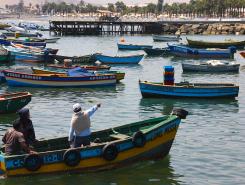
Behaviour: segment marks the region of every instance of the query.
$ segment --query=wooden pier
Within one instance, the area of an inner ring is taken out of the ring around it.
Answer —
[[[101,35],[108,34],[106,35],[121,34],[157,34],[161,32],[161,24],[160,24],[156,22],[119,22],[97,21],[50,21],[50,32],[52,32],[56,34],[57,35]]]

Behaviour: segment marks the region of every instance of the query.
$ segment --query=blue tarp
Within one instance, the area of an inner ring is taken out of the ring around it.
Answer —
[[[72,77],[73,76],[94,76],[95,75],[94,72],[90,72],[87,70],[80,67],[76,67],[76,68],[68,70],[67,75]]]

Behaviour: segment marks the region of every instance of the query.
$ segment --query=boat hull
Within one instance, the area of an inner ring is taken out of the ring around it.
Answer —
[[[28,104],[31,100],[32,95],[31,94],[27,92],[22,92],[24,93],[18,93],[0,94],[0,115],[1,114],[14,113],[18,110],[19,110]],[[5,99],[1,99],[1,98],[5,97],[3,98]]]
[[[233,41],[229,42],[228,41],[226,42],[213,42],[199,41],[193,40],[186,38],[189,46],[197,48],[221,48],[225,49],[231,47],[231,46],[235,46],[237,48],[244,48],[245,44],[245,41],[237,41],[231,42]]]
[[[128,165],[140,161],[147,159],[155,159],[166,156],[169,152],[176,135],[180,122],[180,118],[174,115],[166,116],[167,117],[153,119],[135,123],[139,128],[136,130],[141,129],[145,136],[145,144],[140,147],[134,146],[131,135],[124,139],[118,139],[108,142],[118,148],[118,155],[112,160],[107,160],[103,157],[104,143],[94,145],[87,147],[76,148],[82,159],[77,165],[72,167],[65,164],[63,157],[66,149],[44,152],[40,152],[39,155],[42,160],[42,165],[37,171],[30,171],[25,168],[23,162],[26,155],[5,157],[0,154],[1,168],[2,172],[8,177],[15,176],[30,175],[47,173],[68,172],[75,172],[77,171],[82,172],[107,170],[110,169]],[[109,135],[104,137],[111,137],[112,129],[106,129],[105,130],[92,133],[91,138],[96,138],[103,135],[105,133],[109,133]],[[61,138],[52,142],[64,143],[68,146],[67,138]],[[154,127],[148,128],[143,128],[148,125],[150,121],[152,122],[157,121]],[[113,129],[118,130],[119,126]],[[135,126],[130,126],[131,130]]]
[[[157,35],[153,35],[153,40],[156,42],[164,42],[177,41],[177,42],[182,38],[175,36],[177,37],[173,36],[165,36]]]
[[[139,84],[141,93],[143,97],[147,98],[150,97],[169,97],[190,98],[218,98],[231,97],[233,98],[238,96],[239,91],[239,87],[234,85],[235,84],[202,84],[180,85],[168,86],[170,85],[165,85],[158,83],[144,82],[140,82]]]
[[[182,63],[182,66],[183,72],[239,72],[239,70],[240,64],[228,65],[202,65],[188,64]]]
[[[116,84],[116,79],[115,75],[104,75],[98,76],[78,77],[74,77],[60,76],[55,74],[47,75],[40,75],[32,74],[20,73],[9,71],[3,71],[8,85],[10,86],[31,87],[95,87],[112,86]]]
[[[208,58],[213,59],[230,58],[234,58],[234,51],[233,53],[230,49],[222,50],[216,50],[200,49],[196,49],[184,46],[178,45],[170,45],[168,46],[170,51],[169,52],[173,55],[180,57],[193,58]]]
[[[149,56],[158,56],[169,55],[169,50],[165,48],[154,48],[150,49],[146,48],[144,50],[147,54]]]
[[[102,55],[96,55],[96,59],[103,63],[108,64],[137,64],[143,59],[144,55],[127,56],[123,57],[114,57]]]
[[[121,50],[142,50],[146,48],[150,48],[149,49],[153,47],[154,46],[148,45],[140,45],[126,44],[119,44],[118,42],[117,46],[118,44],[118,49]]]
[[[244,59],[245,57],[245,52],[241,52],[240,54]]]

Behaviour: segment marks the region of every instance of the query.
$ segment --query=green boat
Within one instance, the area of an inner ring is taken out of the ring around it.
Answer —
[[[28,104],[31,100],[31,96],[33,95],[28,92],[16,92],[18,93],[14,93],[0,94],[0,114],[11,113],[13,113],[19,110]]]
[[[168,155],[180,124],[181,119],[185,119],[188,114],[188,112],[182,109],[174,109],[171,115],[137,122],[103,130],[92,132],[91,137],[92,143],[87,147],[70,148],[67,137],[56,138],[47,140],[41,140],[33,146],[37,154],[6,155],[3,153],[0,154],[0,174],[4,177],[33,175],[38,174],[45,174],[65,172],[80,172],[83,174],[87,172],[93,172],[115,168],[116,168],[145,160],[152,160],[162,158]]]
[[[238,48],[243,49],[245,45],[245,40],[242,41],[232,40],[231,39],[223,41],[209,41],[197,40],[193,40],[186,38],[187,41],[189,46],[191,47],[200,48],[220,48],[224,49],[228,48],[232,46],[236,47],[238,50]]]

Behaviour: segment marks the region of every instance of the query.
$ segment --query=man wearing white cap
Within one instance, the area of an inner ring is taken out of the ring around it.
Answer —
[[[74,148],[79,147],[81,147],[81,145],[85,146],[90,145],[90,140],[91,128],[90,130],[91,125],[90,118],[101,105],[102,104],[98,104],[89,109],[85,111],[82,111],[81,105],[78,103],[77,103],[73,105],[73,109],[74,113],[72,116],[70,130],[68,140],[70,144],[70,146]]]

